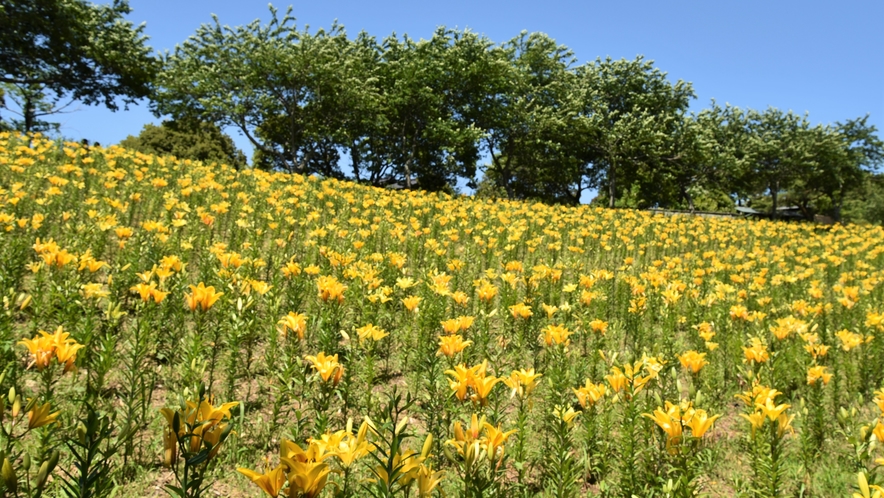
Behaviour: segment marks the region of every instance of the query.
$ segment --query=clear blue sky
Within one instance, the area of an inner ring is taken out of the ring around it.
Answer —
[[[336,18],[352,37],[362,30],[381,39],[394,32],[427,39],[437,26],[468,28],[500,44],[524,30],[545,32],[573,50],[580,63],[600,57],[633,58],[640,53],[675,80],[691,81],[698,97],[691,107],[698,111],[711,101],[761,109],[771,106],[800,113],[809,112],[813,123],[828,123],[869,114],[879,130],[884,129],[884,0],[801,1],[649,1],[438,1],[434,2],[315,0],[295,2],[293,10],[299,26],[328,27]],[[157,51],[172,50],[216,14],[222,24],[234,26],[269,17],[266,1],[130,0],[132,22],[145,22],[151,45]],[[74,139],[86,138],[107,145],[139,132],[145,123],[157,121],[144,105],[113,113],[101,107],[78,106],[79,111],[60,116],[63,134]],[[238,145],[251,155],[247,140],[230,130]],[[289,4],[277,3],[280,12]]]

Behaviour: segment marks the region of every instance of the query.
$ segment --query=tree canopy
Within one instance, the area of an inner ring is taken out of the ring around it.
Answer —
[[[236,128],[255,145],[255,166],[334,177],[352,176],[356,181],[431,190],[450,189],[462,181],[485,192],[502,193],[508,197],[577,204],[588,190],[598,192],[597,202],[610,206],[696,208],[699,204],[713,209],[751,202],[775,215],[783,202],[798,206],[808,219],[821,210],[838,216],[848,194],[869,183],[866,175],[881,163],[884,148],[866,117],[829,125],[811,125],[808,117],[771,108],[761,111],[715,104],[697,113],[687,112],[695,93],[689,82],[674,80],[641,55],[631,60],[598,59],[578,66],[573,53],[546,34],[524,32],[500,45],[474,32],[438,28],[428,40],[393,34],[380,41],[362,32],[352,39],[337,23],[328,30],[298,29],[290,10],[283,15],[271,7],[271,21],[230,28],[215,19],[166,57],[158,82],[156,113],[192,117]]]
[[[247,166],[246,157],[236,146],[232,139],[213,123],[202,122],[192,118],[184,118],[177,120],[165,120],[160,125],[146,124],[138,136],[129,136],[119,143],[120,145],[146,154],[171,155],[181,159],[188,159],[201,161],[207,164],[214,162],[233,166],[238,169]]]
[[[53,113],[60,101],[71,99],[90,105],[102,105],[116,111],[121,101],[124,106],[151,95],[153,80],[159,68],[159,60],[152,55],[142,26],[135,27],[123,17],[131,11],[126,0],[116,0],[110,5],[97,5],[81,0],[0,0],[0,82],[20,97],[18,113],[21,117],[20,129],[31,132],[39,116]]]

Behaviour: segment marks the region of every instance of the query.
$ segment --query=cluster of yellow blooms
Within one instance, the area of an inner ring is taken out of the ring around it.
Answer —
[[[690,397],[711,387],[728,396],[744,388],[736,382],[755,383],[740,395],[753,436],[766,425],[781,438],[793,430],[789,404],[776,402],[781,388],[797,398],[813,393],[828,402],[842,392],[867,394],[880,387],[884,318],[881,291],[884,275],[884,229],[839,224],[822,229],[810,225],[679,216],[666,217],[635,210],[607,210],[589,206],[556,206],[368,188],[348,182],[154,157],[114,147],[103,149],[0,134],[0,256],[28,274],[16,289],[3,289],[3,315],[28,353],[29,365],[50,378],[53,363],[73,371],[84,347],[60,326],[54,333],[32,331],[61,323],[91,349],[78,327],[60,318],[64,313],[121,319],[114,333],[129,335],[133,321],[162,322],[164,335],[174,323],[176,338],[217,329],[219,345],[254,348],[248,358],[284,351],[309,381],[298,384],[299,397],[333,393],[327,415],[338,423],[363,412],[345,389],[363,389],[371,395],[387,387],[363,379],[365,355],[382,355],[386,378],[401,378],[414,391],[423,361],[440,362],[431,382],[448,382],[450,396],[439,403],[444,421],[471,414],[469,423],[431,427],[463,461],[505,467],[504,445],[516,431],[503,431],[513,414],[498,383],[506,386],[520,416],[535,417],[533,395],[568,428],[577,419],[592,424],[590,413],[617,414],[626,403],[672,392],[655,387],[690,382]],[[372,423],[367,418],[355,433],[351,427],[308,440],[306,447],[283,440],[277,465],[259,472],[238,469],[269,495],[317,496],[359,459],[374,452]],[[209,445],[214,459],[230,429],[231,402],[216,407],[205,399],[163,409],[165,464],[175,465],[181,452],[196,452]],[[660,395],[644,415],[664,432],[670,452],[706,436],[718,418],[686,401],[675,403]],[[212,365],[225,363],[233,393],[247,377],[260,396],[291,396],[273,401],[318,416],[311,404],[274,388],[273,367],[247,365],[220,346],[212,352]],[[440,482],[426,443],[423,451],[404,450],[398,457],[407,481],[417,481],[420,496],[429,496]],[[47,402],[23,411],[20,400],[16,414],[28,413],[29,428],[45,427],[57,419]],[[882,413],[870,433],[884,442],[884,391],[874,399]],[[429,343],[428,358],[412,358],[418,336]],[[254,327],[241,335],[231,333],[230,316]],[[517,437],[522,442],[542,425],[531,421]],[[63,293],[69,310],[57,311],[49,301]],[[176,382],[180,365],[169,367],[152,363]],[[647,441],[662,434],[645,422]],[[568,374],[552,375],[550,368],[565,365]],[[22,260],[11,248],[32,248]]]
[[[452,377],[449,383],[451,389],[459,400],[463,401],[468,398],[481,405],[485,405],[489,395],[494,386],[504,380],[495,376],[487,375],[487,361],[483,361],[481,364],[469,367],[463,364],[456,365],[453,370],[448,370],[444,373]],[[469,391],[473,393],[468,396]]]
[[[681,443],[683,436],[683,428],[690,428],[692,438],[702,438],[712,427],[715,421],[720,415],[709,416],[705,410],[693,408],[690,403],[682,404],[676,404],[666,401],[665,408],[658,408],[651,414],[642,414],[653,421],[667,434],[667,448],[674,452],[674,447]]]
[[[31,356],[31,365],[36,366],[38,370],[42,370],[50,365],[52,359],[56,358],[59,365],[64,365],[64,373],[73,370],[77,352],[84,347],[75,340],[71,338],[69,333],[64,331],[60,325],[52,335],[44,331],[39,331],[39,335],[31,339],[24,339],[19,344],[26,346]]]
[[[769,388],[756,383],[751,390],[735,396],[743,402],[752,412],[739,415],[751,423],[751,435],[754,440],[757,430],[763,427],[766,420],[776,424],[779,437],[783,436],[787,430],[792,431],[791,423],[795,415],[788,415],[784,412],[792,406],[788,404],[776,404],[774,399],[782,393],[774,389]]]
[[[288,483],[291,496],[307,497],[312,498],[318,496],[327,485],[328,475],[333,469],[327,462],[333,458],[341,468],[348,469],[358,460],[374,451],[374,446],[368,442],[367,438],[371,425],[371,420],[365,419],[355,435],[352,430],[352,420],[348,420],[347,429],[322,435],[319,439],[309,439],[306,449],[288,440],[283,440],[280,445],[279,458],[280,464],[261,473],[244,468],[236,469],[251,480],[269,496],[276,498],[284,487]]]

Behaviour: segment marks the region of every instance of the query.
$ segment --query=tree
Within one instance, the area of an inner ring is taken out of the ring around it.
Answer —
[[[867,116],[832,125],[818,126],[804,130],[803,137],[803,144],[812,159],[803,163],[803,168],[790,183],[786,193],[789,199],[797,204],[808,219],[812,219],[814,207],[817,211],[827,211],[836,220],[840,220],[842,208],[847,197],[873,191],[868,174],[875,172],[884,158],[884,143],[875,135],[876,127],[867,125]]]
[[[172,155],[180,159],[188,159],[201,161],[207,164],[214,162],[231,165],[238,169],[246,166],[246,157],[235,145],[232,139],[214,124],[198,121],[194,119],[183,118],[178,120],[163,121],[160,126],[146,124],[138,136],[129,136],[120,142],[121,146],[147,154]]]
[[[863,173],[863,184],[851,191],[852,195],[844,200],[842,211],[844,220],[851,222],[870,223],[884,226],[884,175],[872,173]]]
[[[418,184],[425,190],[438,190],[453,186],[458,177],[472,178],[479,155],[476,144],[482,132],[462,117],[463,102],[473,98],[472,75],[476,74],[476,65],[481,63],[485,40],[469,32],[458,32],[441,27],[429,40],[416,41],[405,35],[401,40],[394,35],[385,39],[379,50],[378,64],[375,68],[377,94],[375,119],[362,129],[351,149],[356,178],[376,185],[385,182],[400,182],[409,189]]]
[[[870,177],[866,173],[875,173],[884,161],[884,142],[876,134],[877,130],[875,126],[868,124],[868,115],[863,117],[836,123],[836,130],[840,138],[844,152],[843,162],[830,164],[835,173],[829,180],[822,184],[827,187],[826,192],[832,203],[835,220],[840,220],[842,207],[847,193],[862,186],[865,180]],[[880,176],[875,176],[879,188],[875,191],[880,193]]]
[[[569,154],[568,144],[573,134],[574,104],[571,88],[574,75],[568,70],[575,60],[571,51],[545,34],[522,32],[493,54],[499,62],[495,63],[483,101],[474,108],[471,118],[477,127],[483,130],[482,145],[492,160],[484,172],[499,187],[505,190],[509,198],[530,198],[548,201],[574,203],[579,202],[580,193],[572,190],[574,161]]]
[[[806,116],[801,117],[790,111],[784,112],[772,107],[764,111],[749,110],[746,114],[747,137],[744,143],[740,164],[742,183],[755,193],[767,192],[771,202],[770,215],[776,217],[780,194],[788,190],[794,180],[807,174],[814,166],[815,159],[812,149],[812,140],[810,126]]]
[[[143,35],[144,25],[136,27],[122,17],[131,12],[127,0],[116,0],[110,5],[96,5],[80,0],[0,0],[0,82],[17,92],[20,98],[21,131],[30,132],[37,123],[39,115],[51,114],[66,106],[56,104],[67,99],[80,101],[88,105],[103,105],[114,111],[119,108],[118,98],[125,106],[151,94],[153,79],[159,66],[158,60],[150,54],[151,49],[146,44],[147,37]]]
[[[26,133],[35,132],[44,133],[58,131],[59,125],[42,119],[44,117],[63,112],[63,107],[57,106],[58,99],[54,98],[50,100],[44,94],[40,85],[17,85],[5,84],[4,99],[0,99],[0,107],[5,109],[14,116],[8,123],[9,128]],[[6,98],[13,104],[8,105]]]
[[[743,129],[742,110],[729,106],[721,107],[713,101],[711,107],[689,116],[684,115],[673,121],[674,125],[664,142],[665,147],[654,165],[641,176],[640,195],[648,203],[662,206],[677,207],[683,206],[690,210],[698,209],[697,196],[702,197],[703,209],[719,209],[733,206],[734,202],[731,195],[735,188],[736,161],[735,148]]]
[[[658,163],[670,147],[666,142],[677,127],[691,99],[695,96],[691,85],[680,80],[673,84],[666,79],[666,74],[653,66],[653,61],[646,61],[640,56],[631,61],[624,59],[615,61],[609,58],[584,65],[576,69],[581,93],[581,120],[585,138],[581,153],[583,188],[605,187],[609,207],[613,207],[616,201],[618,185],[629,187],[642,167],[648,168]]]
[[[256,164],[301,173],[316,173],[330,177],[341,177],[338,148],[349,146],[346,130],[364,120],[374,89],[365,62],[371,59],[371,54],[365,54],[366,44],[349,42],[342,26],[334,24],[329,31],[298,31],[290,9],[281,18],[271,5],[272,19],[263,27],[258,20],[247,25],[233,28],[221,25],[216,17],[213,25],[202,25],[196,33],[165,58],[166,68],[159,76],[159,88],[155,110],[158,115],[191,116],[225,127],[236,127],[256,147]]]

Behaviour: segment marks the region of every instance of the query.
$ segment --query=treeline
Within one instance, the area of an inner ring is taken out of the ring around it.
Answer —
[[[884,159],[884,146],[866,116],[826,125],[812,125],[807,117],[776,109],[752,110],[714,103],[700,112],[689,113],[689,103],[696,98],[691,83],[673,80],[641,56],[633,60],[598,59],[578,66],[574,53],[545,34],[524,32],[501,44],[473,32],[440,28],[427,40],[394,35],[380,40],[363,32],[350,39],[340,24],[313,31],[298,28],[290,10],[281,16],[271,6],[271,21],[235,27],[223,26],[217,18],[159,60],[141,65],[154,69],[149,80],[139,71],[137,82],[149,84],[153,112],[173,119],[126,142],[131,146],[164,152],[200,151],[202,159],[220,154],[236,164],[243,163],[227,142],[208,148],[203,142],[216,142],[222,128],[239,130],[254,146],[253,166],[330,177],[349,177],[373,185],[448,191],[465,182],[479,194],[576,205],[593,190],[600,205],[718,210],[732,208],[736,201],[773,213],[782,205],[798,206],[806,218],[822,212],[840,218],[843,209],[852,210],[854,218],[873,218],[884,209],[884,191],[875,170]],[[143,38],[134,37],[133,48],[143,47]],[[859,197],[882,205],[856,204]]]
[[[759,111],[715,104],[696,114],[687,111],[695,92],[688,82],[671,80],[649,61],[600,59],[577,66],[572,52],[543,33],[524,33],[500,45],[477,33],[440,28],[426,41],[392,35],[381,41],[362,32],[351,40],[340,25],[312,32],[297,28],[293,17],[272,11],[272,21],[231,28],[220,24],[205,25],[167,57],[157,82],[156,111],[160,114],[195,117],[240,130],[255,146],[255,166],[334,177],[346,176],[348,164],[356,180],[376,185],[395,184],[432,190],[445,189],[464,179],[479,191],[514,198],[576,204],[587,190],[598,190],[601,203],[614,205],[722,208],[737,199],[764,197],[772,213],[785,202],[799,206],[808,217],[825,210],[837,216],[851,193],[867,182],[867,172],[882,161],[882,145],[866,116],[830,125],[811,125],[807,117],[774,109]]]

